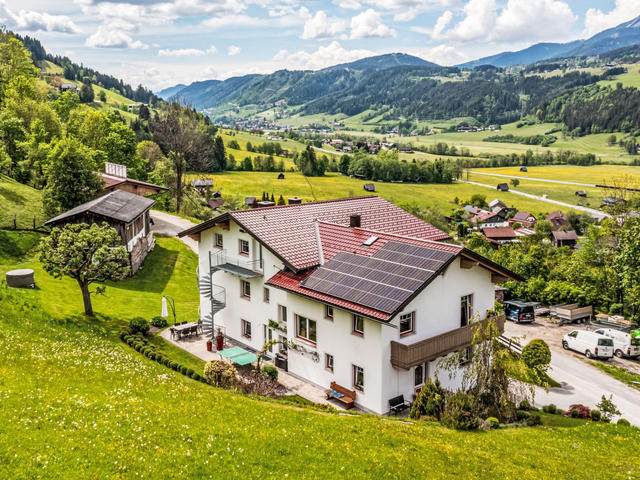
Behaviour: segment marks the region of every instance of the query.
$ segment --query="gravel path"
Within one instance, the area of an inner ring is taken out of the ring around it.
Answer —
[[[196,225],[195,223],[180,217],[163,212],[152,210],[151,215],[153,222],[152,232],[177,237],[178,233]],[[194,253],[198,254],[198,242],[189,237],[183,237],[179,239],[188,246]]]

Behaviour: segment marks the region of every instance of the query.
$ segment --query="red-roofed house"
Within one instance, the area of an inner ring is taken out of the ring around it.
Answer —
[[[517,222],[526,227],[534,227],[537,221],[533,215],[528,212],[524,211],[519,211],[508,221],[511,225]]]
[[[356,392],[356,405],[365,410],[384,414],[389,410],[389,400],[402,393],[408,401],[427,378],[436,378],[440,358],[469,348],[473,330],[468,324],[475,318],[484,318],[494,301],[494,286],[515,275],[490,261],[460,246],[447,243],[449,235],[378,197],[361,197],[228,212],[181,233],[199,240],[199,284],[201,295],[201,320],[206,333],[211,334],[220,326],[230,340],[258,352],[269,339],[279,340],[268,355],[286,357],[289,373],[325,389],[333,382]],[[440,372],[439,377],[445,387],[454,390],[460,386],[460,375],[450,378],[448,372]]]
[[[496,245],[515,242],[517,235],[513,228],[509,227],[499,227],[497,228],[485,228],[481,229],[482,233],[489,242]]]
[[[142,196],[160,193],[169,189],[161,186],[129,178],[127,178],[127,166],[105,162],[105,173],[99,173],[105,183],[102,194],[106,194],[116,190],[120,190]]]

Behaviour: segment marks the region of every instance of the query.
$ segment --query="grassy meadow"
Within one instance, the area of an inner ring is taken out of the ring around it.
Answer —
[[[0,175],[0,227],[6,227],[13,226],[15,216],[18,228],[29,228],[33,227],[33,220],[35,216],[37,226],[40,226],[45,220],[42,209],[41,192],[37,190],[22,184],[4,175]]]
[[[445,214],[450,213],[459,207],[452,202],[456,197],[461,201],[468,200],[475,194],[480,194],[486,197],[488,202],[498,197],[509,206],[534,212],[548,212],[567,209],[545,202],[531,199],[507,192],[499,192],[483,187],[460,183],[446,184],[401,184],[364,181],[330,172],[323,177],[304,177],[300,172],[285,172],[285,180],[277,180],[278,172],[245,172],[233,171],[217,174],[208,174],[204,176],[214,179],[214,189],[221,191],[223,197],[235,196],[239,197],[254,196],[260,197],[263,192],[273,193],[276,201],[281,194],[284,198],[296,196],[301,198],[305,201],[322,200],[354,196],[371,195],[362,187],[366,183],[375,183],[376,189],[375,194],[380,196],[397,205],[415,204],[424,209],[436,208]],[[188,179],[203,176],[193,173]],[[479,174],[474,180],[482,183]]]
[[[640,475],[637,463],[633,461],[640,430],[630,427],[592,423],[556,416],[543,415],[543,426],[468,433],[450,430],[433,423],[400,421],[369,415],[348,415],[312,410],[254,398],[215,388],[190,379],[144,357],[118,340],[116,331],[131,317],[156,315],[162,293],[175,294],[179,312],[191,312],[190,298],[196,300],[195,273],[196,256],[176,240],[159,238],[157,249],[145,260],[144,268],[135,277],[107,288],[108,302],[96,301],[97,318],[91,320],[79,315],[81,307],[70,281],[47,279],[45,273],[36,269],[37,290],[15,290],[0,281],[0,354],[4,360],[0,365],[0,478],[23,479],[87,478],[92,479],[157,478],[415,478],[504,478],[627,479]],[[10,232],[1,244],[14,246],[0,251],[0,264],[4,270],[17,265],[36,266],[32,253],[39,236]],[[190,368],[202,368],[201,362],[191,359]],[[165,353],[177,359],[175,349]]]
[[[556,166],[539,166],[527,167],[528,172],[520,172],[520,167],[478,168],[473,168],[472,171],[482,172],[493,174],[509,175],[514,178],[519,177],[528,177],[581,183],[609,185],[616,184],[622,184],[632,187],[640,187],[640,166],[608,165],[585,166],[565,165],[558,165]],[[567,187],[574,190],[583,189],[582,187],[574,186]]]

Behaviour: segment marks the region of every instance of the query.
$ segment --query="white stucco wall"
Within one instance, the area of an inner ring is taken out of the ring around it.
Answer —
[[[326,389],[332,381],[353,390],[353,364],[365,369],[365,387],[356,394],[356,404],[375,413],[388,412],[388,400],[400,394],[404,395],[406,400],[412,400],[414,391],[414,369],[406,370],[394,368],[390,361],[391,341],[411,344],[460,327],[460,300],[463,295],[474,294],[473,309],[481,318],[494,306],[494,289],[490,272],[478,266],[468,269],[462,269],[458,258],[439,276],[407,305],[402,313],[415,312],[415,334],[399,337],[399,314],[387,326],[366,318],[364,337],[352,334],[352,313],[335,308],[333,320],[325,319],[325,304],[269,286],[270,303],[263,302],[263,283],[285,266],[280,260],[263,246],[264,276],[249,280],[251,287],[251,299],[242,298],[240,291],[240,278],[222,271],[215,272],[212,277],[213,283],[226,289],[226,308],[215,316],[215,324],[223,325],[228,336],[258,351],[262,349],[265,342],[264,327],[271,319],[278,322],[278,305],[285,305],[288,311],[287,337],[311,352],[318,352],[317,362],[311,357],[289,348],[289,372]],[[259,244],[246,233],[241,232],[237,224],[231,222],[229,231],[217,227],[201,232],[199,270],[201,278],[209,273],[209,251],[220,251],[214,245],[214,232],[222,233],[228,258],[238,255],[239,239],[249,240],[250,244],[249,260],[258,259]],[[296,338],[295,314],[315,320],[317,327],[317,343],[313,345]],[[439,358],[428,365],[427,374],[433,379],[437,374],[444,388],[455,390],[460,387],[461,374],[450,380],[448,372],[438,371]],[[252,336],[249,340],[241,335],[241,318],[252,323]],[[325,367],[325,353],[334,356],[334,371],[330,372]],[[201,316],[207,315],[210,308],[209,299],[201,297]]]

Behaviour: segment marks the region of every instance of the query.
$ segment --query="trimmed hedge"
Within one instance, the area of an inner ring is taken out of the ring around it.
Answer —
[[[151,360],[155,361],[184,375],[194,380],[206,383],[206,380],[192,369],[179,364],[168,357],[161,352],[157,350],[157,348],[146,340],[138,335],[133,335],[124,330],[119,333],[119,338],[126,344],[147,357]]]

